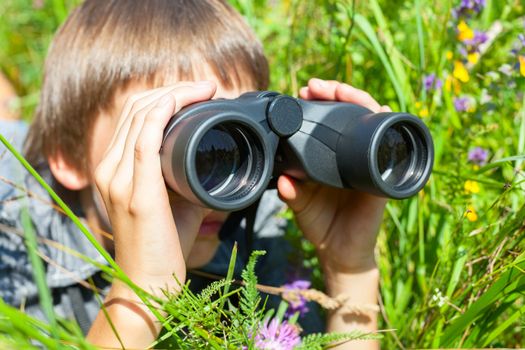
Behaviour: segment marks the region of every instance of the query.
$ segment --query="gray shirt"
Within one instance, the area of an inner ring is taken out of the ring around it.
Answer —
[[[75,309],[68,290],[72,287],[78,287],[80,282],[93,276],[98,277],[99,268],[67,252],[67,250],[56,246],[57,243],[101,263],[106,262],[70,219],[55,209],[48,194],[0,143],[0,297],[8,303],[16,307],[22,307],[31,315],[44,319],[38,300],[38,293],[23,238],[23,229],[20,218],[21,209],[27,208],[39,239],[39,252],[45,256],[46,275],[47,283],[52,292],[56,313],[60,318],[75,319]],[[291,247],[283,238],[286,222],[279,213],[284,208],[275,191],[267,191],[261,201],[255,221],[253,249],[267,250],[267,255],[259,260],[256,270],[260,283],[279,286],[287,282],[287,255]],[[245,225],[243,220],[229,238],[222,242],[213,259],[202,270],[222,276],[226,275],[232,247],[235,241],[239,242],[239,248],[245,244]],[[0,133],[9,140],[20,151],[28,127],[22,122],[0,121]],[[59,192],[77,215],[82,216],[82,212],[74,193],[66,191],[55,182],[45,163],[38,170],[45,180]],[[94,294],[85,287],[80,294],[90,323],[99,312],[100,306]],[[193,275],[191,284],[198,290],[207,282]],[[100,278],[95,278],[103,292],[108,290],[110,283]],[[239,277],[245,261],[241,258],[236,263],[236,275]],[[314,317],[314,329],[321,329],[322,325],[318,317]],[[276,306],[279,302],[278,298],[271,297],[267,306]]]

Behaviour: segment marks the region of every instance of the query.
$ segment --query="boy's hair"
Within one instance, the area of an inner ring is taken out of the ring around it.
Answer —
[[[143,82],[153,87],[163,85],[164,77],[169,76],[173,80],[193,80],[198,75],[211,70],[224,87],[266,90],[268,85],[268,65],[261,44],[239,14],[223,0],[87,0],[72,13],[54,38],[46,60],[44,79],[40,102],[26,142],[26,156],[31,163],[36,164],[44,157],[54,156],[59,151],[67,162],[81,172],[87,172],[91,130],[97,113],[111,111],[116,92],[124,90],[131,82]]]

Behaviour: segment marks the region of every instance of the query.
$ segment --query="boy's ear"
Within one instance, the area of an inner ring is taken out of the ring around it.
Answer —
[[[88,177],[83,173],[66,161],[61,152],[59,151],[56,155],[48,157],[48,162],[50,169],[52,173],[55,178],[61,185],[70,190],[77,191],[83,189],[89,185]]]

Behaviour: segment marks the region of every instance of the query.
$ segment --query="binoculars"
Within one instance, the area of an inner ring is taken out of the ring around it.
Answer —
[[[428,129],[420,119],[408,113],[375,113],[364,107],[352,103],[304,100],[270,91],[246,93],[235,99],[219,99],[193,104],[179,111],[170,121],[165,129],[161,157],[161,165],[165,181],[170,188],[194,203],[220,211],[236,211],[246,208],[260,198],[272,180],[284,173],[298,180],[312,181],[338,188],[350,188],[385,197],[400,199],[410,197],[424,187],[431,173],[434,155],[432,139]]]

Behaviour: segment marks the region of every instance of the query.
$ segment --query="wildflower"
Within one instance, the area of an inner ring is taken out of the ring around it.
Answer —
[[[470,17],[470,16],[475,14],[479,14],[481,11],[485,6],[486,1],[484,0],[462,0],[460,4],[457,8],[453,9],[453,13],[454,17],[458,18],[461,17]]]
[[[475,194],[479,193],[480,190],[479,185],[477,181],[469,180],[467,180],[464,185],[464,189],[466,194]]]
[[[454,106],[457,112],[463,112],[467,111],[471,109],[469,99],[465,97],[459,97],[454,99]]]
[[[488,40],[488,35],[484,32],[475,30],[473,37],[470,39],[464,40],[464,43],[469,46],[477,48],[480,45],[484,43]]]
[[[284,320],[280,325],[277,319],[272,319],[270,323],[268,319],[263,323],[258,331],[258,333],[255,337],[255,345],[257,349],[264,350],[292,350],[296,345],[300,344],[299,330],[296,326],[289,324]]]
[[[443,81],[435,76],[437,75],[433,73],[428,75],[423,78],[424,86],[426,91],[435,90],[440,90],[443,85]]]
[[[438,307],[442,307],[446,302],[447,301],[447,297],[445,296],[443,296],[442,292],[437,288],[435,288],[434,293],[431,298],[431,301],[436,304],[437,304]]]
[[[455,61],[454,66],[453,76],[460,81],[464,83],[468,82],[470,78],[468,72],[466,68],[461,61]]]
[[[447,60],[451,60],[453,57],[453,52],[451,51],[447,51],[446,54],[446,58]]]
[[[458,40],[462,41],[463,42],[468,40],[472,40],[474,37],[474,31],[467,25],[465,21],[460,21],[460,22],[457,27],[458,33]]]
[[[307,301],[298,291],[301,290],[307,290],[311,285],[310,281],[302,280],[297,280],[289,284],[284,285],[285,292],[283,294],[283,298],[289,303],[289,307],[286,312],[286,316],[290,317],[298,312],[302,315],[308,312]]]
[[[474,163],[478,165],[483,165],[486,163],[488,156],[488,151],[480,147],[476,147],[471,150],[470,151],[468,155],[468,161]]]
[[[466,218],[471,222],[473,222],[477,221],[478,217],[478,216],[473,207],[469,205],[466,212],[465,213]]]
[[[478,52],[476,52],[468,54],[467,58],[468,62],[474,65],[474,64],[478,63],[479,59],[480,56]]]
[[[465,47],[460,50],[465,57],[466,57],[468,62],[472,64],[476,64],[479,60],[480,54],[480,46],[485,43],[488,39],[488,35],[485,33],[480,31],[476,31],[472,39],[464,40]]]
[[[461,86],[458,80],[451,75],[449,75],[445,80],[445,89],[449,92],[453,89],[455,94],[459,94],[461,91]]]
[[[480,100],[480,104],[486,104],[491,102],[492,100],[492,96],[489,94],[488,93],[486,89],[482,89],[481,94]]]
[[[502,73],[507,76],[511,76],[513,73],[513,67],[511,65],[507,64],[502,64],[498,69],[498,71]]]
[[[423,117],[428,117],[429,113],[429,111],[427,107],[423,105],[423,103],[419,101],[416,101],[415,103],[415,107],[417,111],[417,113],[420,117],[425,118]]]
[[[525,56],[519,56],[518,59],[519,59],[520,73],[524,78],[525,76]]]

